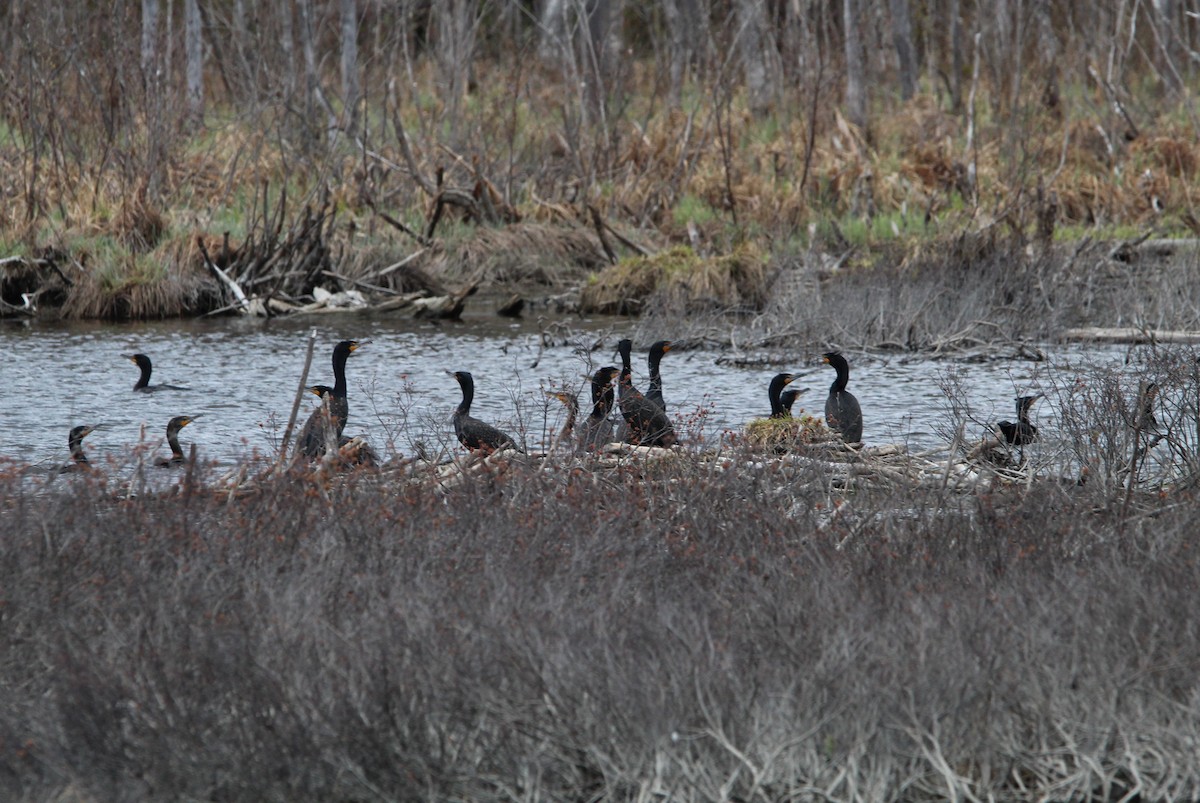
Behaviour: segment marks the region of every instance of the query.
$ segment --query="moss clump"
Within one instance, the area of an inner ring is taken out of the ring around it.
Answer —
[[[582,289],[580,303],[583,313],[638,315],[652,299],[665,304],[673,310],[688,313],[710,311],[759,310],[765,304],[769,282],[764,258],[752,248],[743,247],[726,256],[702,257],[686,246],[679,246],[655,255],[624,260],[604,270]]]
[[[754,447],[769,449],[777,453],[803,450],[803,446],[835,440],[836,434],[825,425],[822,419],[802,413],[790,418],[771,418],[755,419],[746,425],[744,436],[747,443]]]

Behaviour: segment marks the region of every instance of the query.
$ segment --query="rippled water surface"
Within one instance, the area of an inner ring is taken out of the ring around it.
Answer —
[[[582,390],[584,371],[617,361],[613,350],[625,321],[576,321],[571,343],[541,347],[537,324],[480,317],[459,323],[345,316],[298,321],[217,319],[127,325],[0,322],[0,347],[5,355],[0,412],[0,456],[31,462],[66,460],[68,430],[76,424],[102,422],[107,426],[85,441],[93,462],[123,453],[145,435],[147,444],[160,440],[169,417],[182,414],[203,416],[181,434],[185,449],[194,441],[203,457],[227,464],[254,452],[272,454],[289,415],[303,366],[308,334],[315,325],[318,345],[308,383],[333,383],[329,356],[336,340],[369,338],[371,342],[351,357],[348,368],[351,413],[347,434],[364,434],[378,450],[410,453],[417,438],[435,448],[453,442],[449,418],[460,397],[457,385],[445,370],[470,370],[478,388],[473,414],[515,432],[523,429],[528,447],[537,450],[562,422],[561,404],[544,398],[544,390],[565,385]],[[941,384],[953,374],[977,416],[990,421],[1011,417],[1014,395],[1047,387],[1064,360],[1080,361],[1082,353],[1050,352],[1047,362],[1002,361],[975,363],[851,354],[851,389],[863,404],[866,442],[905,442],[917,449],[945,441],[948,404]],[[823,343],[796,352],[790,366],[742,368],[718,364],[719,351],[672,351],[663,363],[666,400],[679,429],[712,438],[767,412],[766,385],[779,369],[802,373],[800,405],[820,415],[834,371],[818,361]],[[121,354],[144,351],[155,361],[152,382],[186,385],[189,391],[134,394],[138,369]],[[635,352],[635,383],[645,391],[645,342]],[[315,406],[317,398],[305,393],[298,426]],[[603,338],[604,346],[584,355],[578,346]],[[1118,359],[1114,351],[1089,353],[1098,360]]]

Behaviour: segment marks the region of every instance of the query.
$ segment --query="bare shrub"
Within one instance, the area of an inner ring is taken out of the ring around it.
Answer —
[[[1136,520],[1095,504],[1087,489],[1050,483],[965,497],[864,487],[850,499],[834,498],[820,469],[790,467],[731,450],[728,463],[703,462],[690,455],[599,471],[575,460],[502,463],[447,491],[369,471],[322,479],[301,474],[261,479],[254,494],[230,497],[201,469],[173,493],[117,500],[100,476],[44,488],[11,472],[0,476],[6,534],[0,545],[4,650],[0,655],[0,779],[7,797],[42,799],[69,788],[84,798],[323,799],[651,798],[695,800],[889,797],[1106,798],[1135,791],[1144,797],[1190,797],[1200,788],[1195,677],[1200,637],[1192,622],[1199,577],[1190,553],[1196,503],[1182,494]]]

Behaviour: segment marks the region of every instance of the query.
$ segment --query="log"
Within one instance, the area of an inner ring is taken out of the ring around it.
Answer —
[[[1089,342],[1131,344],[1173,343],[1180,344],[1200,343],[1200,331],[1172,330],[1155,330],[1130,327],[1104,328],[1100,327],[1087,327],[1067,329],[1062,336],[1067,342]]]

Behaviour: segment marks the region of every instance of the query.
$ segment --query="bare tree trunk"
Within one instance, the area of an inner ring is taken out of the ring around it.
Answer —
[[[738,48],[741,56],[751,108],[757,114],[768,109],[774,97],[774,90],[768,42],[769,36],[765,16],[764,4],[759,0],[737,0]]]
[[[697,0],[663,0],[663,10],[669,38],[668,50],[669,64],[669,93],[668,102],[673,107],[680,105],[682,89],[695,56],[695,48],[693,43],[697,38],[697,31],[700,13]]]
[[[539,18],[540,37],[538,48],[539,57],[544,61],[561,69],[565,66],[566,56],[569,51],[568,20],[568,0],[546,0]]]
[[[348,131],[354,131],[356,127],[359,91],[357,46],[358,24],[356,0],[341,0],[341,71],[345,124]]]
[[[844,46],[846,66],[846,107],[849,120],[863,131],[867,131],[867,105],[865,68],[859,27],[858,0],[843,0]]]
[[[606,100],[610,87],[614,56],[620,49],[616,26],[620,14],[614,0],[593,0],[587,11],[586,22],[587,37],[584,45],[586,49],[584,60],[586,67],[589,106],[598,120],[603,121],[606,116]]]
[[[202,118],[204,109],[203,85],[203,30],[198,0],[185,0],[184,6],[185,18],[186,91],[188,115],[195,120]]]
[[[962,109],[962,76],[965,65],[963,53],[960,0],[947,0],[948,8],[950,47],[950,72],[949,89],[951,96],[952,109],[956,112]]]
[[[894,45],[897,53],[901,91],[901,97],[905,100],[912,98],[916,91],[917,79],[917,68],[915,51],[912,40],[911,23],[908,0],[889,0]]]
[[[310,121],[315,119],[317,111],[317,101],[320,90],[317,72],[314,41],[315,33],[315,25],[312,0],[298,0],[299,22],[299,36],[304,66],[304,100],[305,118]]]
[[[475,15],[476,4],[469,0],[446,0],[435,7],[437,38],[435,42],[437,61],[444,89],[451,140],[457,135],[463,98],[469,89],[469,81],[475,50],[478,21]]]
[[[290,101],[296,89],[295,78],[295,63],[294,48],[295,42],[293,24],[293,7],[290,1],[279,3],[280,45],[282,56],[282,78],[284,93],[284,97]]]
[[[142,0],[141,63],[144,83],[148,88],[157,82],[158,65],[157,60],[159,5],[160,0]]]

